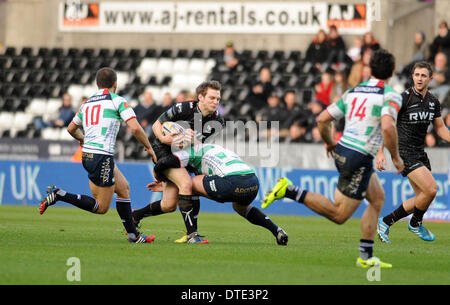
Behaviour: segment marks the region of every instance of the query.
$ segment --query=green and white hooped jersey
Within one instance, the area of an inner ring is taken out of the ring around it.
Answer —
[[[347,91],[343,95],[336,103],[328,106],[327,110],[331,116],[337,120],[345,117],[345,129],[339,143],[347,148],[355,150],[367,155],[375,156],[383,141],[381,129],[381,117],[384,115],[391,115],[396,122],[402,103],[402,97],[384,82],[377,79],[370,79]]]
[[[181,167],[185,167],[189,165],[193,167],[202,174],[207,175],[216,175],[221,177],[233,175],[242,175],[255,173],[255,171],[248,165],[235,153],[218,145],[210,144],[199,144],[192,147],[172,153],[179,158]]]
[[[80,108],[78,112],[73,119],[74,124],[83,127],[85,137],[82,151],[88,153],[92,153],[108,155],[113,155],[115,148],[116,138],[120,127],[121,121],[127,121],[136,117],[132,108],[123,97],[117,95],[106,89],[101,89],[87,100]]]

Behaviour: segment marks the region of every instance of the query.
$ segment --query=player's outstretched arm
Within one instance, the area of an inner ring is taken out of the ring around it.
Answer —
[[[128,126],[133,134],[138,140],[140,142],[143,144],[146,150],[152,157],[152,158],[156,163],[156,158],[154,153],[152,149],[146,134],[142,127],[139,123],[136,118],[131,118],[126,122]]]
[[[444,123],[441,117],[437,117],[439,118],[435,118],[433,121],[434,128],[438,136],[447,142],[450,143],[450,131]]]
[[[385,170],[386,162],[386,158],[384,152],[384,144],[381,144],[381,145],[376,157],[376,168],[380,171],[381,171]]]
[[[383,115],[381,119],[382,133],[384,142],[384,146],[387,148],[391,155],[394,166],[398,169],[397,174],[401,173],[404,169],[404,165],[402,160],[399,154],[398,147],[398,137],[396,125],[395,120],[392,116],[388,115]]]
[[[81,147],[84,143],[84,136],[83,132],[79,129],[79,126],[72,121],[67,128],[67,130],[72,137],[79,141]]]
[[[325,143],[326,144],[327,156],[333,156],[335,147],[336,147],[336,143],[334,140],[332,130],[332,124],[331,124],[334,119],[327,110],[323,110],[316,120],[318,125],[318,128],[321,136]]]

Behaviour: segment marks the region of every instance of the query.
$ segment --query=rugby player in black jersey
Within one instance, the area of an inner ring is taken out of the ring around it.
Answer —
[[[163,123],[167,121],[177,122],[186,125],[185,133],[192,139],[202,142],[209,141],[222,130],[225,122],[222,116],[218,113],[217,109],[219,105],[221,85],[218,81],[205,81],[196,88],[196,93],[198,101],[190,101],[177,103],[170,108],[160,116],[152,126],[153,133],[150,137],[151,145],[158,160],[166,157],[172,155],[172,147],[176,147],[177,141],[175,135],[171,134],[164,135],[161,128]],[[177,168],[173,167],[163,172],[168,181],[164,185],[171,183],[176,184],[178,192],[170,192],[175,188],[170,188],[166,191],[164,191],[162,200],[157,201],[150,204],[144,208],[133,212],[133,217],[137,223],[145,216],[153,216],[175,211],[173,205],[165,203],[173,201],[173,196],[178,196],[178,205],[187,229],[187,236],[181,238],[180,242],[197,243],[208,243],[197,233],[197,217],[199,212],[200,204],[199,197],[192,194],[192,181],[190,176],[185,168]]]
[[[437,191],[437,185],[435,180],[432,176],[430,162],[424,149],[425,145],[425,135],[431,122],[437,134],[445,141],[450,142],[450,132],[442,120],[439,100],[429,92],[428,85],[432,78],[432,68],[428,62],[419,62],[414,65],[412,72],[413,86],[402,93],[402,106],[398,115],[397,125],[400,157],[404,160],[405,169],[401,174],[408,178],[415,192],[415,196],[406,201],[390,214],[379,218],[377,228],[378,235],[383,242],[390,243],[388,236],[390,227],[396,222],[412,213],[412,217],[408,225],[409,230],[419,236],[422,240],[429,241],[435,240],[434,234],[424,227],[422,223],[423,216],[434,199]],[[382,146],[379,151],[376,160],[376,166],[379,171],[384,170],[386,161]]]

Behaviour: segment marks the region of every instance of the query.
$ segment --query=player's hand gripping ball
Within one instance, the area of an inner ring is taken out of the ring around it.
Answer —
[[[167,121],[162,124],[162,131],[163,135],[173,135],[173,141],[172,145],[175,145],[178,149],[182,149],[190,145],[191,140],[189,135],[185,132],[185,130],[180,124],[173,122]]]

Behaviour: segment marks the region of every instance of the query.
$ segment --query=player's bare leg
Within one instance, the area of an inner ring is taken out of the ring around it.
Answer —
[[[409,181],[415,192],[415,196],[406,201],[394,211],[383,218],[378,220],[378,233],[382,241],[390,242],[387,236],[389,233],[389,227],[399,220],[407,216],[412,213],[414,213],[409,225],[409,229],[425,241],[433,241],[436,237],[422,225],[423,216],[436,195],[437,189],[437,184],[430,171],[424,166],[422,166],[409,173],[408,176]]]
[[[114,171],[115,183],[115,187],[114,191],[117,195],[116,200],[116,209],[121,219],[123,225],[127,233],[128,238],[129,242],[136,243],[150,243],[156,238],[152,235],[145,236],[141,234],[137,231],[136,226],[133,220],[132,213],[130,195],[130,188],[128,182],[116,165]]]
[[[305,197],[303,201],[304,204],[313,211],[327,218],[337,224],[342,224],[352,216],[354,212],[359,206],[361,200],[350,198],[341,193],[337,188],[335,191],[335,201],[334,203],[323,195],[317,193],[307,192]]]
[[[373,173],[370,179],[369,184],[366,195],[366,199],[368,200],[369,204],[366,209],[361,219],[361,238],[368,240],[373,240],[376,232],[377,221],[384,203],[385,201],[385,196],[383,188],[377,174]]]

